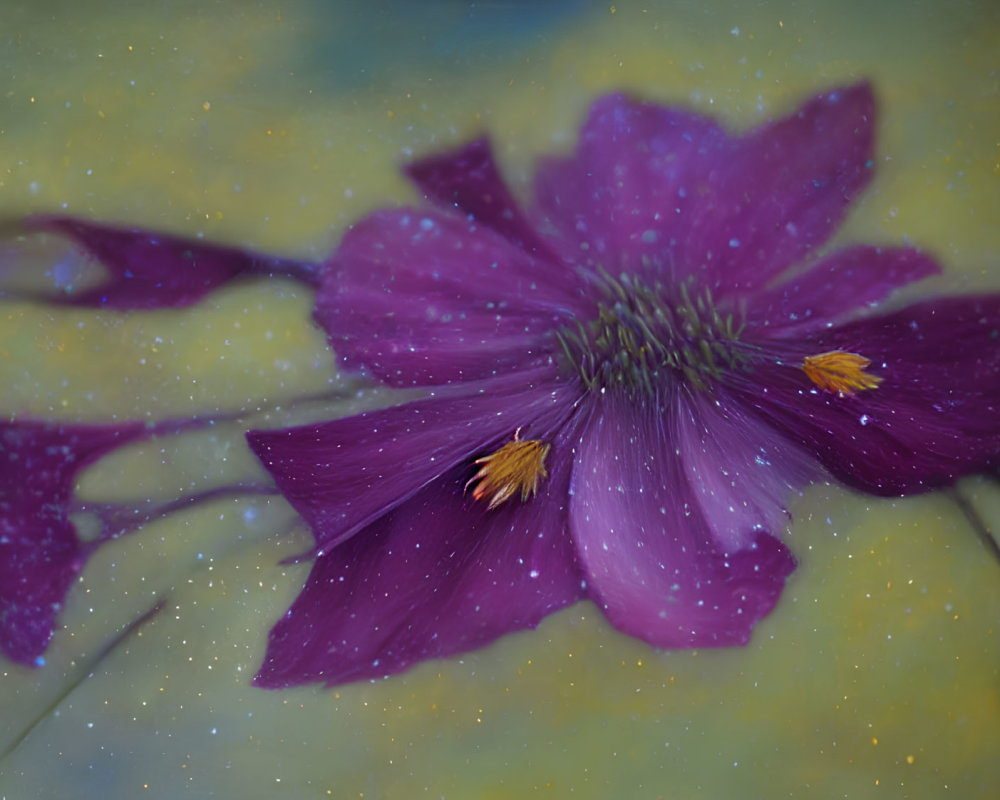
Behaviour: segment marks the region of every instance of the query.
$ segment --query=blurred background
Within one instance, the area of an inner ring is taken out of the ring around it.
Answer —
[[[952,493],[884,501],[821,485],[795,500],[787,540],[801,562],[781,600],[745,649],[659,652],[612,630],[594,606],[581,603],[489,648],[373,684],[275,691],[250,688],[270,628],[297,594],[309,566],[280,564],[311,541],[283,500],[232,496],[183,510],[99,549],[70,594],[43,667],[32,671],[0,660],[0,797],[508,797],[994,797],[1000,782],[1000,566],[978,540],[963,504],[996,533],[1000,502],[996,483],[976,477]],[[619,89],[716,116],[735,131],[787,113],[818,90],[872,79],[879,101],[876,177],[836,240],[917,244],[938,256],[947,274],[907,295],[1000,289],[1000,10],[994,2],[619,2],[485,0],[481,2],[69,2],[9,0],[0,25],[0,221],[38,212],[63,212],[317,260],[330,251],[351,221],[375,208],[418,201],[398,165],[488,131],[514,192],[525,197],[536,156],[573,147],[579,122],[597,95]],[[242,441],[244,427],[343,414],[374,400],[337,377],[332,353],[310,321],[312,294],[295,283],[266,280],[225,289],[190,309],[126,314],[3,301],[0,319],[0,414],[82,421],[219,415],[217,427],[123,448],[81,475],[78,495],[96,500],[155,504],[261,474]],[[59,282],[51,267],[66,245],[0,244],[3,269],[36,269],[40,281]],[[341,396],[308,406],[295,400],[324,393]]]

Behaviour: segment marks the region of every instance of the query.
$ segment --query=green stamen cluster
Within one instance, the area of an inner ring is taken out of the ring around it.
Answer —
[[[596,319],[559,330],[556,335],[570,364],[577,369],[585,384],[592,389],[623,390],[631,395],[642,392],[652,396],[669,381],[681,381],[696,389],[705,389],[725,372],[747,367],[747,355],[736,346],[743,326],[731,314],[721,315],[715,310],[710,290],[705,289],[692,296],[687,282],[681,282],[671,294],[660,283],[648,288],[635,275],[623,274],[616,279],[601,271],[605,297],[599,304]]]

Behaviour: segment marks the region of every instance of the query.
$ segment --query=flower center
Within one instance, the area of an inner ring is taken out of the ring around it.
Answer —
[[[598,305],[597,317],[591,321],[560,329],[556,334],[567,360],[591,389],[623,390],[631,396],[642,392],[652,396],[666,383],[677,380],[697,389],[705,389],[725,372],[748,367],[748,356],[737,346],[742,327],[731,314],[721,315],[714,307],[710,290],[704,289],[692,295],[688,282],[681,282],[672,293],[658,283],[650,289],[637,276],[624,273],[616,279],[601,271],[603,297]]]

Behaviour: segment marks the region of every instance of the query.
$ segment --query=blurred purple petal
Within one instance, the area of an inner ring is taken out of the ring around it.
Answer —
[[[519,427],[526,436],[549,436],[571,413],[574,396],[568,389],[553,385],[550,370],[538,370],[514,383],[495,381],[469,387],[462,393],[410,403],[339,420],[277,431],[250,431],[247,435],[250,447],[269,471],[285,497],[309,524],[319,549],[328,550],[356,533],[458,464],[490,445],[512,438]]]
[[[689,212],[700,202],[698,189],[734,144],[712,120],[687,111],[635,101],[621,95],[612,95],[596,101],[583,128],[573,157],[542,160],[534,177],[539,219],[555,234],[551,240],[566,259],[591,265],[613,265],[612,269],[640,270],[643,257],[651,259],[655,268],[670,275],[679,265],[669,254],[687,234]]]
[[[579,281],[567,270],[548,268],[495,232],[470,221],[434,211],[401,210],[375,213],[353,227],[324,271],[315,314],[346,368],[365,368],[390,385],[441,384],[454,380],[478,380],[505,371],[531,366],[547,355],[536,348],[539,338],[573,314]]]
[[[652,406],[631,407],[609,397],[595,401],[596,413],[577,443],[570,504],[570,527],[591,595],[618,629],[661,647],[707,647],[746,644],[753,625],[773,608],[796,561],[774,536],[751,529],[742,530],[738,549],[722,542],[708,525],[700,503],[683,474],[683,466],[665,432],[660,412]]]
[[[112,273],[110,279],[101,285],[70,294],[45,297],[47,301],[76,306],[102,307],[127,310],[141,310],[186,306],[196,302],[209,292],[236,278],[257,275],[290,277],[312,285],[318,284],[318,265],[137,229],[122,228],[72,217],[43,215],[29,218],[24,223],[26,229],[58,233],[71,238]]]
[[[942,299],[917,304],[888,315],[866,318],[831,330],[797,346],[816,353],[835,349],[863,353],[872,360],[872,371],[884,379],[877,389],[849,396],[839,396],[814,388],[801,372],[773,367],[758,373],[762,389],[745,400],[763,412],[767,422],[810,450],[835,477],[851,486],[883,496],[925,491],[1000,465],[1000,294]]]
[[[547,249],[534,227],[525,217],[496,168],[489,140],[484,137],[470,142],[458,148],[413,162],[405,168],[406,173],[431,200],[446,209],[454,208],[501,234],[516,246],[528,252]]]
[[[595,103],[573,159],[544,162],[537,173],[536,188],[541,214],[569,244],[561,250],[567,258],[639,272],[645,262],[676,280],[695,273],[700,283],[723,292],[758,288],[829,238],[844,217],[848,204],[869,182],[873,145],[874,98],[867,83],[820,94],[790,117],[740,137],[729,137],[709,119],[691,113],[612,96]]]
[[[689,264],[708,264],[704,283],[728,291],[757,289],[829,239],[845,216],[850,202],[867,186],[873,172],[875,104],[870,85],[862,83],[818,95],[785,119],[762,127],[739,139],[733,156],[721,161],[700,190],[695,212],[686,219],[691,230],[678,258]]]
[[[318,680],[330,686],[349,681],[385,677],[423,660],[440,658],[480,647],[511,631],[535,627],[543,617],[582,598],[581,579],[566,528],[567,498],[572,457],[564,435],[554,445],[549,478],[536,498],[529,503],[513,502],[490,512],[463,491],[471,472],[467,463],[453,468],[347,542],[318,557],[300,595],[271,632],[267,654],[254,683],[273,689]]]
[[[79,539],[67,513],[75,479],[79,471],[115,447],[147,434],[142,422],[107,427],[33,422],[0,422],[0,649],[6,657],[23,664],[36,666],[51,637],[55,620],[70,586],[83,567],[90,548]]]
[[[786,327],[791,336],[800,336],[806,331],[826,327],[840,318],[877,305],[898,288],[940,272],[940,266],[929,256],[914,249],[856,246],[836,251],[802,274],[789,278],[775,287],[757,294],[747,312],[747,323],[775,328]]]

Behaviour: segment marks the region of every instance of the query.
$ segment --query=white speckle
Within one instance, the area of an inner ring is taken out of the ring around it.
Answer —
[[[538,570],[534,569],[532,569],[529,573],[529,577],[533,579],[538,578],[540,574]]]
[[[859,422],[862,426],[866,426],[870,421],[870,417],[866,414],[862,414],[859,418]]]
[[[739,35],[740,31],[738,27],[734,27],[730,32],[732,35],[737,36]]]

